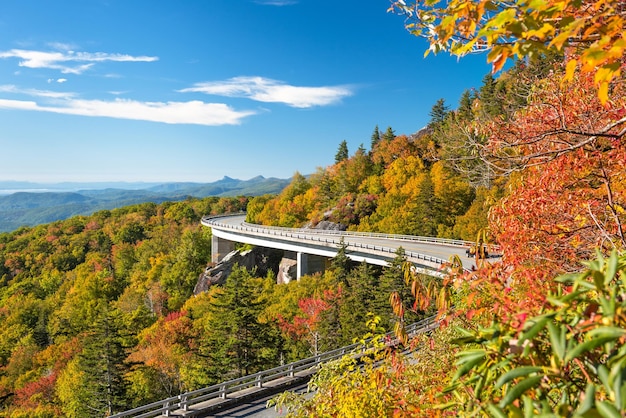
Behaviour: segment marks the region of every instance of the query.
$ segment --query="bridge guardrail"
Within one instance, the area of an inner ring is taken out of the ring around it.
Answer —
[[[214,226],[229,229],[260,234],[278,236],[308,241],[318,242],[334,246],[342,245],[340,240],[329,238],[320,233],[309,235],[309,230],[276,227],[270,228],[251,224],[233,225],[219,222],[219,218],[226,216],[218,217],[202,217],[202,224],[209,227]],[[409,261],[423,261],[432,263],[438,266],[442,266],[448,263],[448,261],[440,258],[411,251],[405,251],[405,255]],[[371,250],[387,254],[392,254],[396,252],[397,248],[386,247],[354,242],[346,243],[348,249],[362,249]],[[316,234],[319,239],[314,239]],[[432,243],[437,241],[428,241]]]
[[[476,242],[470,241],[442,238],[399,234],[392,234],[372,232],[344,231],[296,228],[292,228],[273,226],[267,226],[248,223],[244,221],[241,225],[252,228],[260,228],[266,230],[286,231],[284,232],[295,231],[304,232],[310,234],[348,236],[375,238],[425,243],[433,243],[441,245],[448,245],[458,247],[469,247],[476,244]],[[245,215],[245,212],[234,214],[227,214],[204,216],[201,223],[206,226],[213,224],[212,220],[227,217],[241,215]],[[500,249],[499,245],[491,244],[487,244],[488,250],[492,252],[496,252]],[[217,222],[221,226],[233,226]]]
[[[245,389],[255,387],[263,388],[263,384],[285,377],[294,377],[297,373],[317,368],[320,364],[340,358],[345,355],[351,353],[356,356],[362,355],[368,352],[366,345],[357,343],[326,352],[301,360],[256,373],[185,393],[112,415],[108,418],[148,418],[162,416],[171,416],[172,411],[189,411],[191,407],[199,403],[218,398],[227,399],[229,394]],[[434,315],[405,327],[407,334],[412,336],[435,329],[439,326]],[[391,331],[383,336],[390,347],[399,344]],[[357,351],[360,347],[361,351]]]

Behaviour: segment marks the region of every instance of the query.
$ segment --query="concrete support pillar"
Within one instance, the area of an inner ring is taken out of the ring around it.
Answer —
[[[231,241],[225,240],[213,235],[211,243],[211,260],[213,263],[217,263],[222,260],[224,256],[231,252],[235,249],[235,243]]]
[[[327,258],[326,257],[309,254],[298,252],[296,257],[297,261],[297,281],[304,275],[308,275],[325,271],[327,262]]]
[[[305,253],[299,252],[298,251],[296,261],[297,259],[297,272],[296,277],[299,281],[301,277],[309,273],[308,268],[308,261],[309,255]]]

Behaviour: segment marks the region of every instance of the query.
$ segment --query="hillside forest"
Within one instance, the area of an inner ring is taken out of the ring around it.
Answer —
[[[339,143],[334,164],[306,176],[296,172],[290,184],[276,196],[191,198],[183,201],[138,204],[0,234],[0,408],[4,417],[99,417],[291,361],[371,336],[372,356],[358,366],[350,357],[326,367],[311,381],[317,395],[305,399],[288,393],[272,401],[295,416],[545,416],[620,417],[626,409],[626,268],[624,223],[626,215],[625,85],[620,71],[599,79],[591,72],[572,68],[568,55],[546,51],[503,68],[497,77],[487,73],[480,88],[465,91],[453,105],[441,99],[432,105],[428,125],[409,135],[376,126],[362,146],[350,153],[346,141]],[[435,236],[499,244],[503,261],[476,260],[477,270],[464,273],[452,259],[443,278],[420,276],[407,269],[402,249],[384,269],[350,262],[341,246],[326,272],[279,285],[273,272],[263,275],[240,268],[207,291],[194,294],[195,284],[211,260],[211,230],[200,225],[201,216],[247,210],[248,222],[303,228],[331,222],[349,230]],[[410,356],[385,349],[376,336],[433,313],[438,314],[441,329],[405,342],[418,349]],[[625,67],[620,54],[618,69]]]

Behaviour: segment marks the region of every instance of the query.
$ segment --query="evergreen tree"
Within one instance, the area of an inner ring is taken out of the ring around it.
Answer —
[[[469,121],[473,120],[473,109],[472,104],[474,99],[471,92],[469,90],[465,90],[462,94],[459,101],[459,105],[457,113],[459,119],[463,121]]]
[[[383,135],[382,139],[389,142],[394,140],[396,136],[394,130],[389,125]]]
[[[348,284],[348,275],[352,269],[353,263],[351,259],[346,255],[347,245],[344,241],[342,236],[337,253],[332,259],[330,268],[333,272],[337,282],[338,283]]]
[[[378,125],[376,125],[372,134],[371,139],[371,144],[370,151],[373,152],[380,141],[381,140],[381,136]]]
[[[449,107],[445,104],[445,100],[442,98],[440,98],[431,109],[429,115],[431,119],[428,125],[434,128],[442,125],[446,118],[449,112]]]
[[[76,364],[82,378],[79,387],[75,388],[76,404],[78,408],[76,412],[77,416],[106,416],[126,409],[128,404],[125,398],[126,390],[124,375],[128,370],[124,363],[126,355],[121,343],[117,317],[106,307],[100,307],[101,311],[92,326],[83,337],[83,351],[78,355]]]
[[[415,319],[415,315],[411,315],[408,308],[412,307],[414,300],[411,290],[405,281],[403,267],[407,260],[405,255],[405,251],[401,246],[396,251],[396,255],[383,270],[380,280],[378,293],[375,302],[377,311],[381,313],[381,326],[387,329],[391,329],[394,324],[400,320],[394,313],[390,301],[390,295],[396,291],[405,308],[405,317],[407,321],[411,321]]]
[[[349,157],[349,153],[347,144],[346,140],[343,140],[340,144],[337,152],[335,156],[335,163],[339,163],[340,162],[348,159]]]
[[[244,268],[235,267],[223,286],[221,293],[217,295],[211,305],[212,320],[207,330],[206,347],[206,352],[214,366],[213,373],[220,373],[223,381],[229,373],[240,377],[267,368],[276,366],[278,362],[273,349],[277,346],[278,342],[272,339],[275,335],[271,329],[271,325],[259,322],[259,317],[265,305],[260,298],[261,287],[254,284],[259,281],[253,278]]]
[[[441,208],[437,201],[434,192],[434,186],[430,176],[425,176],[424,180],[420,187],[416,197],[407,203],[407,211],[409,215],[404,218],[403,232],[408,234],[422,236],[437,236],[437,230],[438,220],[443,216],[441,211],[445,212],[448,208]]]
[[[376,295],[378,284],[378,279],[374,267],[364,261],[350,272],[347,279],[349,286],[344,296],[344,300],[340,308],[340,319],[344,343],[348,344],[352,343],[355,338],[360,338],[368,332],[366,325],[367,315],[369,312],[376,314],[374,300]]]
[[[483,77],[483,84],[479,91],[479,98],[484,112],[489,116],[496,116],[503,113],[503,109],[502,98],[498,96],[497,82],[490,72]]]

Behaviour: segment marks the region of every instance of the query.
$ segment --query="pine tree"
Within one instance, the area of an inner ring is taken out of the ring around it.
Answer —
[[[449,112],[449,107],[445,104],[445,100],[441,97],[433,106],[430,111],[429,115],[431,119],[428,125],[433,128],[437,127],[443,124]]]
[[[474,99],[471,92],[469,90],[465,90],[462,94],[459,102],[459,106],[457,112],[459,119],[463,121],[469,121],[473,120],[473,109],[472,104]]]
[[[127,409],[126,386],[124,375],[128,370],[124,362],[126,356],[119,331],[118,320],[115,314],[107,306],[102,308],[94,323],[83,338],[83,349],[77,359],[77,366],[81,373],[82,383],[80,390],[75,394],[80,397],[79,402],[82,407],[82,412],[77,411],[79,416],[105,416]]]
[[[376,125],[372,134],[371,139],[371,143],[370,152],[373,152],[380,141],[381,140],[381,136],[378,125]]]
[[[392,126],[388,126],[382,138],[385,141],[392,141],[394,140],[396,136],[394,130],[390,127]]]
[[[347,344],[351,343],[355,338],[359,338],[366,334],[368,330],[366,323],[368,313],[372,313],[376,314],[374,301],[378,284],[378,278],[374,268],[364,261],[350,272],[347,279],[349,286],[344,295],[344,301],[340,308],[340,317],[343,339]]]
[[[348,159],[349,157],[349,153],[347,144],[346,140],[343,140],[340,144],[337,152],[335,156],[335,163],[339,163],[340,162]]]
[[[497,80],[489,73],[483,77],[483,84],[480,89],[478,95],[485,113],[489,116],[496,116],[503,113],[503,109],[502,98],[498,97]]]
[[[407,308],[412,307],[414,300],[409,287],[405,281],[403,267],[407,260],[405,255],[405,251],[401,246],[396,250],[396,255],[383,270],[381,277],[377,296],[375,301],[377,310],[381,313],[381,324],[384,328],[389,329],[400,319],[394,313],[390,301],[390,297],[392,293],[397,292],[406,310],[405,317],[408,321],[414,320],[414,316],[409,313]]]
[[[331,269],[334,273],[337,283],[348,284],[348,275],[352,269],[353,265],[352,260],[348,257],[346,253],[347,249],[347,243],[346,245],[342,236],[337,253],[331,260]]]
[[[215,373],[222,372],[222,380],[228,372],[240,377],[267,368],[277,366],[277,358],[273,358],[278,342],[274,340],[275,335],[272,331],[270,325],[259,321],[259,317],[264,307],[260,294],[261,289],[255,286],[256,280],[245,269],[236,267],[228,277],[221,292],[211,304],[212,321],[210,327],[206,332],[205,346],[207,354],[215,365]]]

